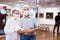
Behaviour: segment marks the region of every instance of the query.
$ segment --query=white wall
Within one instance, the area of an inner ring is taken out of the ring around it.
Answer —
[[[56,7],[54,7],[48,8],[50,7],[46,8],[40,7],[37,9],[40,11],[37,11],[44,14],[44,18],[38,18],[39,23],[42,24],[53,24],[54,26],[55,21],[55,19],[54,21],[55,17],[58,13],[59,11],[60,13],[60,8]],[[46,12],[53,12],[53,19],[46,19]]]
[[[54,25],[55,23],[55,17],[58,13],[59,11],[60,13],[60,8],[56,7],[54,7],[48,8],[50,7],[47,8],[39,7],[38,11],[39,9],[38,13],[39,12],[44,14],[44,18],[38,18],[39,23],[42,24],[50,24]],[[46,19],[46,12],[53,12],[53,19]],[[54,26],[49,26],[49,31],[53,32],[53,30]],[[38,14],[38,16],[39,16],[39,15]],[[56,31],[57,31],[57,30],[56,29]]]

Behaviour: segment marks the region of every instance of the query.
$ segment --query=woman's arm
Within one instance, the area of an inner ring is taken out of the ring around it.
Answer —
[[[10,27],[10,20],[7,20],[6,24],[4,28],[5,35],[6,34],[10,34],[14,32],[14,30],[11,30]]]

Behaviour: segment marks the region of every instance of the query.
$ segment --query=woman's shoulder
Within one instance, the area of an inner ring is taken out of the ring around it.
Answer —
[[[9,22],[13,20],[12,16],[11,18],[7,19],[7,22]]]

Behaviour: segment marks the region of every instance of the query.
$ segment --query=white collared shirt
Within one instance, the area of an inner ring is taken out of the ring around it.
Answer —
[[[4,28],[4,31],[6,35],[6,40],[20,40],[20,35],[17,34],[17,31],[21,29],[22,29],[20,25],[19,26],[19,21],[15,20],[12,16],[12,18],[8,19]],[[16,31],[16,32],[15,33],[15,31]]]

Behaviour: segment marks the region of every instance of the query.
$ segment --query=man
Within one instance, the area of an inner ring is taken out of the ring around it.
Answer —
[[[57,34],[59,34],[59,30],[60,22],[60,12],[58,12],[58,14],[55,18],[55,23],[54,27],[53,32],[55,35],[55,30],[57,26]]]
[[[24,33],[21,33],[20,38],[20,40],[36,40],[36,31],[40,28],[38,27],[39,25],[36,19],[29,17],[30,13],[29,15],[29,6],[28,5],[24,5],[23,9],[24,11],[23,10],[24,16],[21,20],[20,22],[21,26],[21,28],[23,28],[25,30]]]
[[[20,18],[20,14],[21,12],[17,9],[13,9],[11,15],[13,16],[9,19],[8,19],[4,28],[4,31],[6,35],[6,40],[20,40],[20,38],[17,33],[18,31],[22,29],[20,25],[19,26]]]

